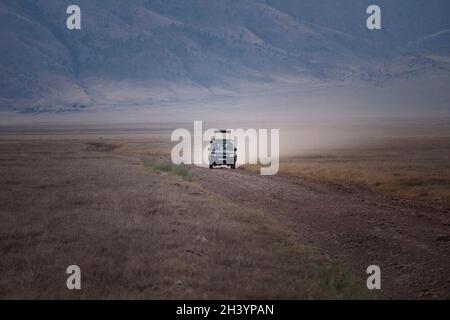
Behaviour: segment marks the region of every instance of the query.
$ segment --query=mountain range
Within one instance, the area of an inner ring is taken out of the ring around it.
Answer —
[[[136,102],[147,102],[160,96],[184,98],[203,92],[233,91],[250,84],[274,84],[307,79],[313,81],[362,81],[381,84],[392,79],[409,79],[425,73],[448,75],[450,70],[450,0],[376,0],[129,0],[0,0],[0,108],[20,111],[35,110],[79,110],[97,104]],[[382,30],[371,31],[366,28],[367,8],[371,4],[378,4],[382,11]],[[81,8],[82,30],[68,30],[66,26],[66,8],[74,3]]]

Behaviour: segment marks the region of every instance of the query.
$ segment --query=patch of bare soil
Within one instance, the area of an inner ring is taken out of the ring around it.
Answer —
[[[108,152],[114,151],[115,150],[119,148],[120,146],[116,144],[101,142],[90,142],[86,144],[88,145],[87,146],[86,150],[89,151]]]

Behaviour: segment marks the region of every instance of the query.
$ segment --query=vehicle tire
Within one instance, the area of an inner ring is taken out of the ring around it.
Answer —
[[[210,164],[209,167],[209,169],[213,169],[214,168],[213,164]]]

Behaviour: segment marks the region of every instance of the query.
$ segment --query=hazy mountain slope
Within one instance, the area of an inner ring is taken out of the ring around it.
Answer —
[[[444,0],[394,1],[380,0],[383,17],[383,30],[371,33],[365,28],[366,10],[369,1],[363,0],[334,1],[330,0],[245,0],[241,1],[223,0],[218,1],[198,0],[136,0],[132,1],[112,0],[81,0],[70,2],[55,0],[0,0],[0,105],[25,107],[33,105],[63,107],[114,101],[119,91],[136,90],[129,93],[137,101],[153,94],[154,88],[191,87],[203,90],[210,88],[233,88],[241,83],[269,83],[292,77],[319,79],[384,79],[389,72],[378,66],[394,61],[405,65],[418,63],[423,59],[439,59],[439,63],[431,65],[445,71],[447,67],[448,47],[442,48],[442,42],[447,40],[450,23],[445,12],[450,12],[450,3]],[[66,7],[74,3],[80,5],[82,12],[82,31],[68,31],[65,26]],[[405,69],[401,68],[394,76],[405,74]],[[430,57],[430,53],[437,53],[439,57]]]
[[[19,99],[36,100],[43,98],[50,99],[57,103],[76,101],[83,102],[89,100],[82,88],[78,85],[74,72],[74,67],[70,52],[61,40],[49,27],[38,13],[32,13],[32,6],[25,6],[19,1],[1,1],[0,6],[0,37],[2,45],[0,47],[0,96],[4,103],[14,102]]]
[[[323,0],[319,1],[311,0],[259,0],[293,16],[303,22],[343,32],[350,35],[367,38],[390,47],[399,47],[409,42],[432,33],[449,28],[450,24],[448,17],[450,10],[450,2],[446,0],[416,0],[412,1],[406,0],[379,0],[375,1],[369,0]],[[362,15],[370,4],[379,5],[382,11],[382,22],[383,30],[376,32],[368,31],[365,27],[366,21]]]

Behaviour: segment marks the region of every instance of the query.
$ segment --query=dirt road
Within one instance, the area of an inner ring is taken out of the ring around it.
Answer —
[[[262,177],[257,174],[239,170],[190,168],[193,179],[207,189],[236,202],[241,206],[262,209],[293,230],[305,241],[321,249],[327,254],[347,263],[358,276],[366,277],[366,268],[370,265],[377,265],[381,268],[383,294],[389,298],[450,298],[450,210],[429,207],[399,200],[389,199],[372,193],[329,184],[320,184],[303,179],[283,176]]]

